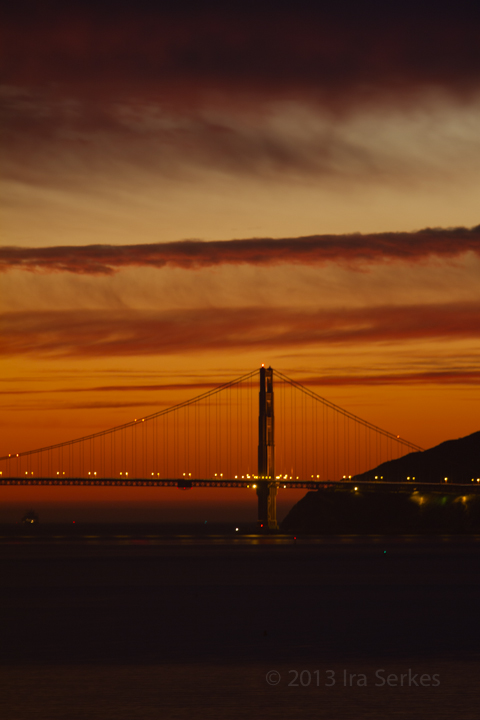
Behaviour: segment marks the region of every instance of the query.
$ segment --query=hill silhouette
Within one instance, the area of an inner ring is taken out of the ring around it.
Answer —
[[[413,478],[419,483],[434,483],[443,482],[446,476],[451,483],[470,483],[480,477],[480,430],[470,435],[459,439],[446,441],[434,447],[424,451],[414,452],[397,459],[385,462],[366,472],[354,476],[355,480],[372,481],[383,476],[384,481],[403,482]]]
[[[384,463],[365,473],[355,476],[354,480],[374,481],[376,476],[384,481],[407,483],[407,478],[411,477],[412,487],[370,487],[354,490],[352,485],[323,488],[308,493],[290,511],[281,524],[282,532],[313,534],[409,534],[480,533],[480,496],[476,479],[480,477],[480,431],[466,437],[447,441],[426,451],[413,453],[398,459]],[[475,494],[464,487],[454,488],[457,483],[468,483],[476,489]],[[432,489],[427,491],[424,486],[432,482]]]

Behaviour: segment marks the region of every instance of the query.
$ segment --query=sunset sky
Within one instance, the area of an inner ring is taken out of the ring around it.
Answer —
[[[218,3],[108,2],[19,2],[1,10],[1,234],[0,263],[2,342],[0,455],[61,441],[122,423],[185,399],[266,363],[308,386],[340,406],[425,448],[480,430],[480,10],[472,4],[354,3]],[[225,493],[200,497],[159,490],[148,502],[167,505],[186,520],[207,516],[240,517],[255,516],[255,501]],[[13,508],[60,507],[101,507],[105,518],[113,496],[99,490],[0,489]],[[147,496],[132,490],[114,495],[119,518],[132,498],[140,507]]]

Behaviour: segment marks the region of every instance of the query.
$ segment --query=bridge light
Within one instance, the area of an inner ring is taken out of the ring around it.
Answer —
[[[358,487],[356,485],[354,488],[355,491],[358,491]]]
[[[378,478],[378,476],[375,476],[375,480],[379,479]]]
[[[125,475],[128,476],[128,472],[126,472]]]
[[[445,477],[444,480],[446,483],[448,481],[448,477]]]
[[[88,475],[91,475],[91,473],[89,470]],[[58,474],[58,473],[57,472],[57,474]]]
[[[285,488],[288,486],[284,485],[284,489]]]
[[[235,531],[238,532],[239,530],[238,526],[237,528],[236,526]]]
[[[146,421],[144,420],[146,419],[142,418],[142,422]]]
[[[316,478],[317,477],[318,480],[320,477],[321,476],[317,474]]]
[[[120,474],[119,472],[120,476],[124,473],[120,472]]]
[[[350,475],[347,477],[350,479],[353,477]],[[319,477],[318,475],[317,477]]]
[[[28,475],[28,473],[29,472],[25,471],[25,475]]]
[[[256,489],[257,485],[255,484],[252,485],[253,489]]]

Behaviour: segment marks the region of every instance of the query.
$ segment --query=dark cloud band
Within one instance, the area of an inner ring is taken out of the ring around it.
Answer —
[[[199,269],[222,265],[245,265],[266,266],[287,263],[320,265],[329,262],[352,265],[399,261],[415,263],[434,257],[448,259],[456,258],[468,252],[480,255],[480,226],[472,228],[428,229],[410,233],[394,233],[331,235],[318,235],[306,237],[272,239],[260,238],[205,242],[194,240],[164,243],[115,246],[110,245],[66,246],[36,248],[0,247],[0,272],[15,269],[48,272],[65,272],[90,275],[109,275],[122,268],[141,267]]]
[[[354,104],[372,95],[401,96],[425,86],[437,86],[459,93],[480,88],[480,12],[476,3],[419,4],[406,2],[368,3],[312,3],[300,2],[264,3],[198,3],[184,8],[185,3],[134,3],[111,6],[104,2],[35,3],[18,0],[3,11],[1,45],[3,49],[5,81],[11,85],[46,85],[68,88],[70,94],[103,93],[115,98],[121,95],[151,97],[179,104],[195,104],[204,93],[221,92],[232,95],[257,93],[269,97],[308,95],[338,106]]]

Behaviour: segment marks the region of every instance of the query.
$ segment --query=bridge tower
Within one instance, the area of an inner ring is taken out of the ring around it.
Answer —
[[[260,369],[259,416],[258,465],[257,495],[258,499],[258,524],[271,529],[278,529],[276,517],[276,499],[277,489],[274,465],[274,404],[273,381],[273,371],[270,366],[267,370],[263,365]]]

